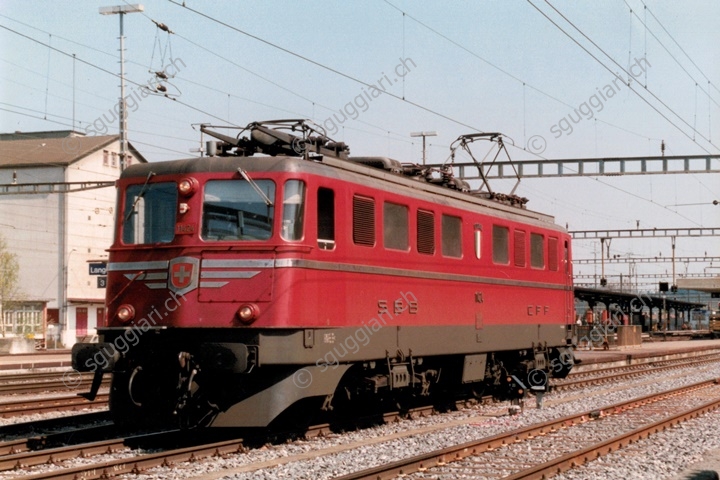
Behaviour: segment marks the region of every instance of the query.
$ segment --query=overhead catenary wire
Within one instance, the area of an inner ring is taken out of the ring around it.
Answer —
[[[201,16],[251,38],[296,57],[356,82],[366,86],[370,86],[363,81],[320,63],[280,46],[221,21],[209,15],[191,8],[185,4],[181,4],[174,0],[167,0],[171,3],[189,10]],[[649,200],[631,192],[619,188],[606,183],[598,179],[593,179],[602,184],[623,192],[634,197],[651,203],[657,206],[663,207],[652,200]],[[697,223],[682,215],[669,209],[666,209],[697,225]],[[389,94],[395,98],[402,101],[407,101],[396,95]],[[397,9],[393,4],[387,3]],[[449,118],[440,115],[447,119]],[[453,120],[456,123],[461,123]]]
[[[623,0],[626,6],[630,9],[631,15],[634,15],[641,24],[645,27],[645,31],[649,33],[675,62],[687,75],[692,80],[695,85],[698,85],[698,81],[680,62],[655,34],[648,26],[646,22],[641,19],[633,10],[627,2],[627,0]],[[720,104],[711,97],[709,91],[707,91],[701,87],[699,87],[701,91],[707,95],[713,103],[720,107]],[[678,43],[678,47],[682,49]],[[645,7],[645,8],[647,12],[647,7]]]
[[[221,56],[215,52],[204,47],[182,36],[183,35],[176,34],[177,36],[202,49],[209,52],[230,63],[235,65],[252,74],[275,85],[276,86],[285,90],[291,93],[296,93],[288,89],[247,69],[236,63],[231,61],[231,60]],[[382,134],[365,131],[356,128],[348,127],[349,129],[359,131],[371,135],[383,136],[384,138],[388,130],[381,127],[377,126],[364,121],[358,120],[358,122],[362,123],[382,131]],[[252,100],[237,96],[214,88],[204,84],[200,84],[187,79],[179,78],[179,80],[185,81],[192,84],[220,92],[226,95],[232,95],[243,100],[252,102]],[[300,116],[304,116],[301,114],[297,114],[297,112],[290,112],[279,107],[259,102],[254,102],[260,105],[266,106],[277,110],[295,114]],[[392,135],[394,135],[398,138],[393,139],[393,141],[399,141],[403,143],[412,143],[411,141],[406,139],[400,134],[391,131]],[[145,85],[128,79],[128,83],[130,83],[140,87],[144,89]],[[109,100],[106,98],[100,97],[92,92],[84,92],[86,93],[105,100]],[[321,104],[317,104],[320,106],[328,110],[333,111],[333,109]],[[50,33],[43,30],[32,27],[30,27],[36,30],[51,35]],[[131,129],[130,132],[140,133],[144,133],[149,134],[149,133]],[[101,68],[101,70],[112,75],[117,76],[117,75]],[[39,117],[35,117],[30,115],[24,114],[24,115],[43,120],[45,118]],[[71,126],[60,122],[52,122],[62,125],[67,126]],[[33,72],[30,70],[25,67],[18,65],[14,65],[27,70]],[[178,153],[185,153],[170,149],[166,150]],[[195,142],[195,140],[183,139],[182,140],[190,142]],[[76,42],[72,42],[81,46],[86,46],[82,44],[77,42]],[[312,102],[311,100],[296,94],[302,98]],[[93,105],[85,105],[92,108],[97,108]],[[136,62],[131,62],[140,66],[144,66]],[[29,27],[31,26],[25,24],[21,22],[17,22]],[[99,68],[95,65],[90,64],[92,67]],[[82,123],[87,123],[89,124],[93,122],[85,122],[79,121]],[[59,52],[68,55],[67,53],[61,51]],[[177,102],[185,105],[187,105],[183,102]],[[134,141],[134,143],[140,144],[140,142]],[[53,79],[51,80],[57,82],[57,79]],[[88,62],[83,61],[83,63],[89,64]],[[56,96],[58,95],[51,94],[51,96]],[[6,111],[12,112],[10,109]],[[13,112],[19,114],[21,112]],[[219,119],[219,116],[214,118]],[[148,17],[149,20],[154,21]],[[37,42],[41,44],[43,42]],[[36,72],[38,75],[42,75]],[[60,116],[54,115],[52,115],[58,117]],[[49,48],[46,44],[45,46]],[[12,64],[12,62],[7,62]],[[4,17],[7,18],[11,19],[8,17]],[[152,135],[159,136],[154,134]],[[10,19],[14,21],[16,20]]]
[[[328,71],[368,88],[377,88],[372,84],[359,79],[351,75],[317,61],[257,36],[236,27],[190,7],[185,2],[180,3],[175,0],[167,0],[171,3],[177,6],[188,10],[211,21],[265,44],[271,47]],[[481,129],[456,119],[418,103],[404,98],[386,90],[382,93],[401,102],[406,103],[429,113],[449,121],[477,132],[484,133]]]
[[[603,67],[614,75],[617,75],[608,66],[575,38],[552,19],[541,9],[530,0],[526,1],[572,41]],[[646,98],[642,95],[628,81],[628,88],[669,123],[675,127],[680,132],[707,153],[711,153],[706,148],[701,145],[683,129],[670,119]],[[583,32],[568,19],[547,0],[543,0],[569,24],[619,68],[630,77],[631,74]],[[645,90],[691,129],[694,128],[678,114],[668,106],[652,92],[648,89]],[[698,133],[703,139],[708,140],[704,136]],[[718,148],[714,144],[710,143],[713,147]]]
[[[711,83],[710,79],[703,71],[694,61],[685,50],[675,39],[654,14],[651,9],[647,6],[643,0],[640,0],[643,5],[645,9],[655,20],[662,29],[688,59],[692,64],[708,82],[708,84],[720,92],[716,86]]]
[[[336,109],[322,104],[305,96],[247,68],[232,60],[182,35],[177,32],[171,32],[176,36],[212,55],[276,87],[310,103],[313,108],[313,112],[310,118],[315,119],[315,105],[334,113]],[[385,134],[396,136],[391,141],[413,144],[415,143],[405,138],[406,136],[383,127],[358,119],[354,119],[359,123],[381,130],[383,134],[370,132],[356,128],[343,126],[343,131],[346,129],[365,133],[370,135],[387,137]],[[181,78],[179,79],[200,87],[206,88],[223,94],[228,96],[238,98],[253,103],[288,113],[297,114],[283,108],[267,104],[235,95],[231,93],[214,88],[208,85]],[[158,22],[142,12],[139,12],[157,26]],[[123,0],[126,4],[131,5],[127,0]],[[301,113],[296,115],[303,116]],[[405,99],[403,92],[403,101]]]
[[[453,45],[496,70],[514,80],[525,87],[530,89],[560,104],[572,109],[576,107],[545,91],[531,84],[525,79],[520,78],[499,66],[491,62],[477,53],[410,14],[395,5],[388,0],[384,0],[385,3],[405,16],[424,28]],[[628,129],[603,120],[597,120],[602,123],[636,136],[652,140],[661,140],[658,138],[654,138],[643,135]],[[526,152],[539,158],[545,158],[530,150],[524,149]]]

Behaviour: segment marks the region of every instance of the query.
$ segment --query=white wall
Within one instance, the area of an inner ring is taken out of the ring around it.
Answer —
[[[20,269],[20,288],[26,300],[49,300],[48,308],[58,308],[57,297],[59,276],[58,271],[58,238],[59,196],[55,194],[39,194],[37,195],[14,195],[0,196],[0,230],[7,243],[10,252],[16,254]],[[62,167],[0,169],[0,183],[12,183],[14,170],[17,174],[17,183],[50,182],[58,182],[63,181]]]
[[[67,290],[67,328],[61,335],[61,340],[67,348],[75,343],[75,313],[78,306],[88,307],[88,335],[92,334],[97,325],[96,308],[104,306],[105,288],[97,288],[97,276],[89,274],[89,261],[107,260],[107,248],[111,245],[115,218],[116,189],[111,187],[65,194],[66,204],[66,246],[64,257],[68,267]],[[59,222],[60,194],[45,194],[41,195],[9,195],[0,197],[0,231],[5,238],[11,252],[16,254],[20,268],[20,287],[27,300],[46,300],[48,308],[58,308],[58,288],[61,284],[63,274],[59,270],[60,257]],[[0,168],[0,184],[13,183],[13,171],[17,171],[17,183],[104,181],[115,181],[120,175],[118,161],[114,167],[111,161],[104,165],[103,148],[66,167]],[[104,150],[119,152],[119,141],[107,146]]]
[[[111,246],[115,217],[116,188],[111,187],[67,194],[68,209],[67,218],[68,225],[67,240],[68,275],[68,287],[67,298],[72,299],[90,299],[104,301],[106,290],[97,288],[97,277],[89,274],[88,261],[107,260],[107,248]],[[94,181],[112,181],[117,179],[120,173],[119,167],[103,166],[103,151],[100,150],[69,166],[67,170],[67,182]],[[116,144],[112,144],[115,151],[120,147]]]

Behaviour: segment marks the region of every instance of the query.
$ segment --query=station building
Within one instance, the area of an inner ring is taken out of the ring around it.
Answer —
[[[5,291],[0,280],[0,340],[15,338],[34,339],[38,347],[53,348],[70,347],[79,339],[94,335],[98,319],[104,315],[105,279],[103,268],[108,257],[106,249],[111,245],[115,214],[116,191],[112,184],[121,176],[119,135],[87,136],[79,132],[65,130],[0,134],[0,235],[4,240],[7,252],[14,255],[19,267],[16,292]],[[129,144],[126,164],[147,161]]]

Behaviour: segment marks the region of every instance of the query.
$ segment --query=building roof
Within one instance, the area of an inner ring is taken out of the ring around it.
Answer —
[[[53,130],[49,131],[43,131],[27,132],[17,131],[13,133],[0,133],[0,141],[11,140],[21,140],[37,138],[60,138],[72,136],[84,136],[85,134],[81,132],[73,130]]]
[[[95,136],[86,136],[80,133],[68,130],[62,131],[34,132],[7,134],[0,134],[0,168],[7,167],[53,166],[67,166],[108,145],[119,140],[119,135]],[[146,162],[145,158],[128,143],[130,153],[138,162]]]
[[[681,278],[677,279],[677,284],[678,288],[707,292],[716,294],[720,293],[720,275],[715,277],[703,278]]]

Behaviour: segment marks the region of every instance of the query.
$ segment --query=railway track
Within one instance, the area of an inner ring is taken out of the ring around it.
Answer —
[[[624,402],[601,409],[587,411],[486,438],[446,448],[339,477],[337,480],[386,479],[420,473],[416,478],[460,478],[464,477],[501,478],[508,480],[547,478],[626,446],[630,443],[720,407],[720,381],[716,379],[702,382]]]
[[[46,372],[6,375],[0,375],[0,395],[5,395],[31,393],[35,393],[49,391],[89,389],[92,380],[93,374],[82,374],[69,370],[61,372]],[[110,381],[110,377],[106,375],[103,379],[103,386],[109,386]]]
[[[54,471],[47,471],[15,478],[32,479],[82,479],[103,478],[128,473],[138,473],[154,467],[189,461],[196,461],[215,456],[223,456],[247,451],[247,444],[263,445],[266,441],[265,437],[249,438],[236,438],[213,442],[203,442],[202,436],[195,432],[170,431],[104,440],[76,445],[71,445],[34,451],[27,448],[28,439],[21,439],[0,444],[0,471],[26,469],[51,464],[57,467],[63,467],[66,462],[81,458],[85,459],[95,456],[103,456],[109,454],[119,454],[125,457],[88,464],[82,466],[62,468]],[[149,454],[138,455],[131,452],[131,448],[158,448],[159,443],[167,441],[171,437],[173,442],[188,443],[196,442],[200,444]],[[383,415],[384,421],[390,423],[402,417],[410,416],[417,417],[432,414],[432,407],[413,408],[409,413],[390,412]],[[310,426],[304,434],[305,438],[319,437],[333,433],[328,423]],[[214,434],[210,431],[205,431],[209,436]],[[91,427],[98,430],[105,427]]]
[[[25,469],[49,463],[54,463],[56,472],[44,471],[20,478],[99,478],[133,472],[141,472],[154,467],[164,465],[169,466],[188,461],[196,461],[216,456],[226,456],[246,452],[249,444],[248,439],[236,438],[196,445],[186,446],[156,453],[139,455],[131,451],[128,446],[135,442],[127,437],[77,445],[47,449],[40,452],[24,451],[20,441],[14,452],[11,447],[3,452],[11,453],[0,458],[0,469]],[[614,406],[573,416],[582,420],[573,420],[569,417],[558,420],[560,426],[554,429],[558,431],[568,429],[575,423],[582,424],[605,418],[623,406]],[[419,417],[431,414],[432,407],[416,408],[403,415],[396,412],[385,414],[384,421],[389,423],[402,417]],[[323,436],[332,433],[329,425],[315,425],[304,434],[307,438]],[[549,425],[534,426],[535,429],[546,429],[534,434],[532,430],[525,434],[528,438],[549,436],[554,428]],[[512,432],[503,443],[499,436],[489,439],[507,445],[522,441],[522,433]],[[89,463],[84,466],[71,466],[72,460],[83,456]],[[645,398],[633,402],[658,405],[659,400]],[[681,364],[686,367],[690,364],[711,362],[710,358],[703,358],[696,362],[686,361]],[[91,456],[102,455],[103,461],[93,462]],[[109,460],[103,455],[110,454],[123,457]],[[709,388],[717,382],[703,382],[703,388]],[[369,476],[356,478],[390,478],[383,476],[377,477],[374,472]],[[678,396],[681,389],[673,393],[666,393],[666,396]],[[664,406],[664,410],[677,410],[677,408]],[[717,386],[718,396],[720,398],[720,386]],[[655,365],[651,365],[649,370],[654,371]],[[698,386],[693,386],[698,391],[702,389]],[[638,407],[623,407],[627,410]],[[428,460],[424,460],[424,465],[428,465]],[[640,417],[648,417],[646,413]],[[591,384],[595,379],[589,379]]]
[[[27,443],[29,438],[36,436],[46,435],[69,430],[76,429],[81,426],[90,425],[106,424],[111,423],[109,411],[99,411],[95,412],[28,422],[22,423],[16,423],[0,426],[0,439],[5,439],[7,440],[0,442],[0,456],[19,451],[11,446],[10,443],[21,444],[22,442]],[[27,450],[27,447],[22,447],[21,451]],[[7,439],[16,439],[9,442]]]
[[[720,361],[720,354],[710,354],[689,358],[671,359],[646,363],[600,369],[584,372],[577,374],[572,374],[565,379],[557,379],[552,381],[552,388],[556,390],[562,390],[573,389],[588,386],[614,382],[652,373],[658,373],[693,366],[705,365]]]
[[[94,401],[91,402],[75,394],[40,399],[20,400],[0,403],[0,418],[5,418],[38,413],[43,413],[59,411],[72,411],[83,410],[89,408],[98,408],[107,407],[109,395],[106,393],[99,393]]]

